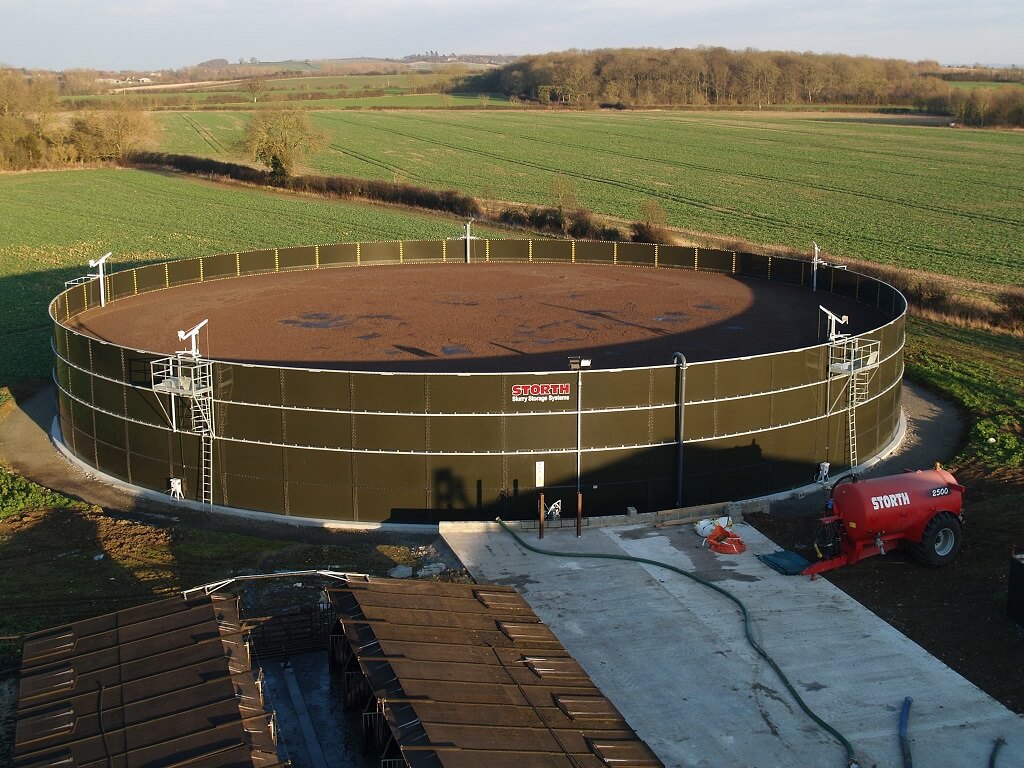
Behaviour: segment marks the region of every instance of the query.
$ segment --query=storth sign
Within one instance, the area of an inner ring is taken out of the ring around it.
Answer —
[[[513,384],[510,389],[513,403],[526,402],[544,402],[569,401],[571,393],[571,385],[567,383],[557,383],[553,384]]]

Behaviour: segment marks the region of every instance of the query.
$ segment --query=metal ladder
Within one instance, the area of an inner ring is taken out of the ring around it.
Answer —
[[[858,466],[857,434],[856,425],[856,410],[858,406],[867,400],[870,373],[858,368],[853,374],[849,383],[848,428],[848,444],[850,467]]]
[[[205,505],[212,506],[213,494],[213,443],[214,433],[212,387],[212,366],[208,361],[194,365],[193,372],[194,395],[191,400],[191,419],[192,431],[200,436],[201,449],[199,473],[200,483],[200,498]]]
[[[848,456],[850,468],[856,467],[859,462],[857,439],[856,414],[857,407],[868,400],[869,392],[869,384],[879,363],[880,342],[852,337],[843,336],[835,339],[830,345],[829,364],[830,379],[841,379],[845,380],[835,400],[829,403],[829,414],[839,410],[836,406],[841,402],[844,389],[846,396],[845,409],[847,413]]]

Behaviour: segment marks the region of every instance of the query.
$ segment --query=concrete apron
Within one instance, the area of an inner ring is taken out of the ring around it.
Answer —
[[[586,530],[579,540],[572,530],[552,530],[539,542],[535,531],[520,532],[531,545],[566,553],[566,558],[540,555],[521,548],[509,534],[491,526],[468,527],[441,523],[441,534],[478,582],[514,585],[666,766],[846,766],[844,749],[800,710],[773,671],[746,643],[741,614],[731,602],[700,584],[664,569],[629,562],[572,558],[576,552],[618,553],[669,562],[731,591],[746,604],[753,620],[753,636],[781,667],[810,708],[852,742],[860,766],[901,766],[897,719],[905,696],[914,697],[908,726],[916,765],[986,766],[996,737],[1006,739],[996,765],[1024,765],[1024,721],[828,582],[778,574],[754,557],[779,548],[747,524],[736,526],[748,549],[740,556],[717,555],[705,548],[689,524],[659,529],[644,525]]]

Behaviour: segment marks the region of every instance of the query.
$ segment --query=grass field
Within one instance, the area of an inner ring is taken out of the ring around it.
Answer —
[[[443,94],[444,86],[452,76],[436,72],[402,74],[314,76],[264,79],[264,88],[258,102],[282,106],[298,106],[314,109],[415,108],[446,108],[481,105],[481,97],[476,94]],[[87,103],[96,106],[127,100],[149,109],[254,109],[252,94],[245,90],[244,83],[236,79],[220,83],[197,86],[186,84],[170,88],[129,87],[102,94],[65,97],[64,102]],[[490,106],[508,105],[507,97],[499,93],[485,95],[485,101]]]
[[[580,204],[599,213],[635,220],[645,200],[654,200],[666,209],[669,225],[743,240],[807,249],[814,239],[833,257],[858,258],[988,282],[1016,284],[1024,268],[1024,204],[1024,134],[974,131],[900,124],[908,119],[810,114],[688,113],[444,112],[313,112],[312,122],[331,137],[328,147],[309,161],[317,172],[369,178],[399,179],[434,187],[453,188],[482,198],[526,202],[552,202],[552,180],[562,176],[575,190]],[[158,115],[161,150],[227,157],[247,117],[236,113]]]
[[[120,170],[96,170],[0,176],[0,220],[14,224],[0,229],[0,334],[5,344],[0,360],[0,386],[47,375],[51,366],[46,308],[50,299],[63,288],[63,281],[88,272],[87,261],[113,250],[115,264],[278,246],[365,240],[408,239],[438,239],[461,235],[461,221],[375,206],[333,202],[213,184],[151,172]],[[478,233],[496,235],[497,230],[480,227]]]
[[[974,479],[1024,485],[1024,339],[1007,335],[956,327],[942,323],[911,317],[908,327],[907,371],[914,380],[951,398],[970,417],[966,443],[956,462]]]

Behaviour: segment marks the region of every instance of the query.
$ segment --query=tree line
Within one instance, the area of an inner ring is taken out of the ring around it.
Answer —
[[[573,50],[525,57],[503,67],[463,79],[460,90],[501,92],[516,100],[585,108],[601,106],[624,108],[667,107],[719,107],[736,106],[761,109],[787,105],[857,105],[874,108],[893,106],[957,115],[964,124],[1024,126],[1024,87],[1005,87],[984,97],[956,89],[936,74],[943,71],[936,61],[914,62],[858,56],[790,52],[734,51],[721,47],[689,49],[623,49],[588,51]],[[1007,70],[1001,81],[1017,80],[1017,70]]]
[[[50,77],[26,77],[20,70],[0,70],[0,170],[22,170],[36,168],[65,166],[76,163],[116,160],[139,146],[149,134],[149,121],[145,114],[120,102],[113,103],[112,108],[80,114],[69,121],[63,118],[57,81]]]

